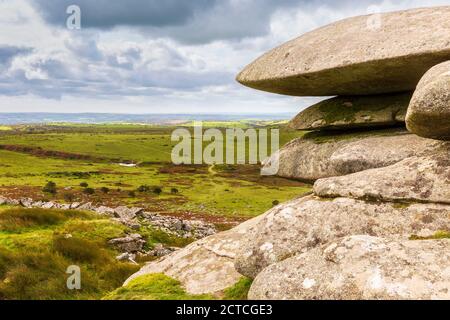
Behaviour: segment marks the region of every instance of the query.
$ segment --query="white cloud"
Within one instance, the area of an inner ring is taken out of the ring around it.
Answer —
[[[210,6],[203,8],[196,6],[186,10],[187,18],[181,15],[155,20],[153,24],[147,23],[143,15],[137,13],[131,2],[127,2],[128,6],[114,7],[110,14],[102,17],[91,26],[80,31],[71,31],[58,26],[58,19],[50,21],[48,15],[43,15],[32,5],[36,0],[0,1],[0,50],[0,63],[0,94],[1,111],[102,112],[263,112],[294,112],[318,100],[306,98],[294,98],[268,94],[241,87],[234,81],[234,77],[243,67],[265,51],[303,33],[336,20],[359,14],[366,14],[370,5],[377,5],[381,11],[387,11],[414,7],[450,4],[450,0],[359,1],[305,1],[285,0],[281,1],[227,0],[212,2]],[[176,0],[172,0],[162,9],[166,15],[174,14]],[[134,14],[142,20],[127,24]],[[114,27],[114,21],[118,16],[120,21]]]

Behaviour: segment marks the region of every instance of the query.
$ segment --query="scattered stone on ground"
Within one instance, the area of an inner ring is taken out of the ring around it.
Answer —
[[[113,216],[114,216],[114,209],[104,206],[100,206],[95,209],[95,212],[102,215]]]
[[[121,206],[114,209],[114,214],[117,218],[125,220],[132,220],[136,218],[138,214],[142,213],[143,209],[141,208],[129,208],[125,206]]]
[[[125,252],[117,256],[116,259],[119,261],[127,261],[132,263],[137,264],[136,259],[136,254],[132,253]]]
[[[137,234],[132,234],[121,238],[117,238],[109,240],[108,243],[114,246],[118,249],[124,252],[130,253],[134,253],[142,251],[144,246],[146,242],[142,237],[141,235]]]
[[[98,214],[112,217],[112,220],[116,221],[132,229],[139,230],[142,224],[150,225],[156,228],[175,236],[197,240],[215,234],[217,230],[214,224],[197,220],[185,220],[169,216],[165,216],[154,213],[147,212],[142,208],[129,208],[125,207],[111,208],[104,206],[95,207],[92,203],[81,203],[77,202],[62,204],[51,201],[47,202],[41,201],[34,201],[30,198],[12,199],[5,197],[0,197],[0,205],[5,204],[13,206],[22,206],[28,208],[58,209],[67,210],[79,210],[92,211]],[[113,218],[118,216],[120,218]]]

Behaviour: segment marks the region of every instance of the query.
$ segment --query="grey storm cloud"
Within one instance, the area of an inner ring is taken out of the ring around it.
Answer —
[[[75,72],[66,65],[64,61],[51,58],[37,59],[28,65],[31,69],[41,71],[48,77],[44,79],[35,79],[27,77],[26,69],[19,68],[0,75],[0,95],[9,96],[17,96],[31,94],[50,99],[59,99],[65,95],[86,97],[139,96],[152,96],[170,93],[178,90],[192,92],[199,91],[206,87],[226,85],[233,82],[234,74],[227,72],[205,71],[186,71],[182,69],[166,70],[154,70],[150,64],[142,64],[141,50],[137,48],[130,48],[122,53],[122,57],[126,57],[128,62],[120,63],[114,55],[102,54],[103,60],[97,60],[96,54],[91,60],[88,55],[84,57],[83,63],[78,66],[80,72]],[[3,54],[3,59],[13,56],[14,50],[9,50],[10,54]],[[1,48],[0,52],[6,52],[6,48]],[[134,63],[141,63],[137,68]],[[92,70],[91,65],[96,65]]]
[[[243,1],[229,0],[113,0],[30,0],[48,23],[64,27],[67,19],[66,8],[74,4],[80,6],[82,28],[110,29],[116,27],[126,26],[139,28],[141,32],[157,37],[169,37],[184,43],[206,43],[216,40],[239,40],[243,38],[262,36],[266,35],[270,30],[270,17],[279,10],[294,8],[315,8],[326,5],[330,7],[363,6],[377,1],[362,0],[357,2],[348,0],[339,1],[323,0],[247,0]]]
[[[364,12],[369,4],[380,4],[382,0],[339,1],[321,0],[112,0],[28,0],[52,28],[65,28],[67,18],[66,9],[69,5],[79,5],[81,9],[83,30],[71,33],[69,38],[64,40],[64,48],[58,50],[72,58],[63,58],[57,54],[43,53],[36,49],[0,45],[0,71],[8,70],[8,72],[0,72],[0,95],[15,96],[30,94],[53,99],[58,99],[65,95],[96,98],[100,97],[127,96],[153,96],[183,92],[205,92],[211,87],[238,88],[234,80],[234,71],[226,68],[220,69],[198,68],[199,62],[181,49],[180,42],[192,45],[199,45],[218,40],[225,40],[230,47],[247,42],[241,40],[246,38],[263,37],[270,33],[271,18],[278,12],[288,10],[310,12],[325,7],[338,10],[351,8],[353,12]],[[118,50],[110,50],[98,45],[102,31],[120,27],[134,28],[118,34],[119,37],[134,32],[145,34],[153,44],[151,48],[145,46],[125,47]],[[30,59],[11,67],[11,60],[22,55],[30,55]],[[200,61],[204,58],[200,55]]]
[[[67,18],[66,8],[71,5],[77,5],[81,8],[83,27],[105,28],[109,28],[117,26],[158,26],[181,25],[185,23],[194,16],[195,13],[215,6],[220,0],[157,0],[81,0],[31,0],[32,3],[36,5],[46,20],[52,24],[64,26]]]

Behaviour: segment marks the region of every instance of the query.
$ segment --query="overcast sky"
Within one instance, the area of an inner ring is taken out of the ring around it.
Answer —
[[[354,1],[300,0],[62,0],[0,0],[0,112],[102,112],[125,113],[216,113],[239,112],[247,113],[294,112],[314,102],[318,98],[298,98],[267,94],[240,86],[233,79],[244,66],[269,49],[312,29],[346,17],[379,11],[389,11],[423,6],[450,5],[450,0],[398,0],[386,1],[364,0]],[[74,4],[81,8],[81,30],[70,30],[66,27],[67,7]]]

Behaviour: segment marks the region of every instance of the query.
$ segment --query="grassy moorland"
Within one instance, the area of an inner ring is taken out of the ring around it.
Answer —
[[[259,165],[186,165],[176,166],[171,163],[171,151],[174,145],[170,137],[175,127],[134,125],[77,125],[61,124],[44,126],[9,126],[0,128],[0,195],[13,198],[30,197],[36,200],[54,200],[62,202],[90,202],[107,206],[130,205],[141,206],[155,212],[187,218],[200,218],[215,223],[219,228],[227,228],[241,221],[260,214],[280,202],[299,196],[311,190],[309,185],[274,177],[260,176]],[[131,230],[106,218],[87,212],[16,208],[0,206],[0,299],[209,299],[218,297],[188,295],[177,281],[163,275],[152,275],[137,279],[126,287],[120,288],[124,280],[141,266],[116,261],[117,251],[108,244],[108,240],[133,232],[141,234],[147,242],[145,249],[150,249],[157,243],[180,248],[186,245],[193,239],[182,239],[145,225],[138,230]],[[66,270],[69,265],[80,266],[82,274],[82,290],[69,290],[66,285],[67,277]],[[248,279],[243,279],[235,286],[224,291],[223,299],[245,299],[250,283]],[[207,123],[205,128],[219,126],[223,129],[231,127],[246,128],[250,125],[260,129],[264,123]],[[282,128],[280,132],[281,145],[302,134]],[[124,162],[138,164],[134,167],[123,166]],[[193,130],[192,124],[186,124],[185,128]]]
[[[120,286],[127,277],[137,270],[138,266],[127,263],[117,262],[114,258],[118,253],[111,248],[107,246],[107,240],[124,234],[126,230],[122,225],[113,223],[109,220],[90,213],[74,211],[66,211],[35,209],[22,209],[0,208],[0,300],[23,299],[96,299],[101,297],[106,293]],[[76,265],[81,268],[82,276],[83,290],[69,290],[66,285],[67,277],[66,270],[69,265]]]
[[[37,199],[68,201],[90,201],[112,206],[122,204],[144,206],[152,210],[168,214],[195,215],[215,219],[224,217],[239,221],[262,213],[277,203],[296,197],[308,191],[310,186],[280,178],[259,176],[259,165],[219,165],[212,170],[205,165],[190,165],[176,166],[171,163],[171,151],[176,142],[171,142],[171,134],[175,127],[134,125],[52,125],[50,126],[19,126],[0,133],[0,193],[13,197],[30,197]],[[285,144],[300,133],[282,128],[280,134],[280,145]],[[57,188],[55,194],[43,193],[42,188],[49,181],[55,182]],[[138,163],[137,167],[125,167],[118,164],[123,163]]]

